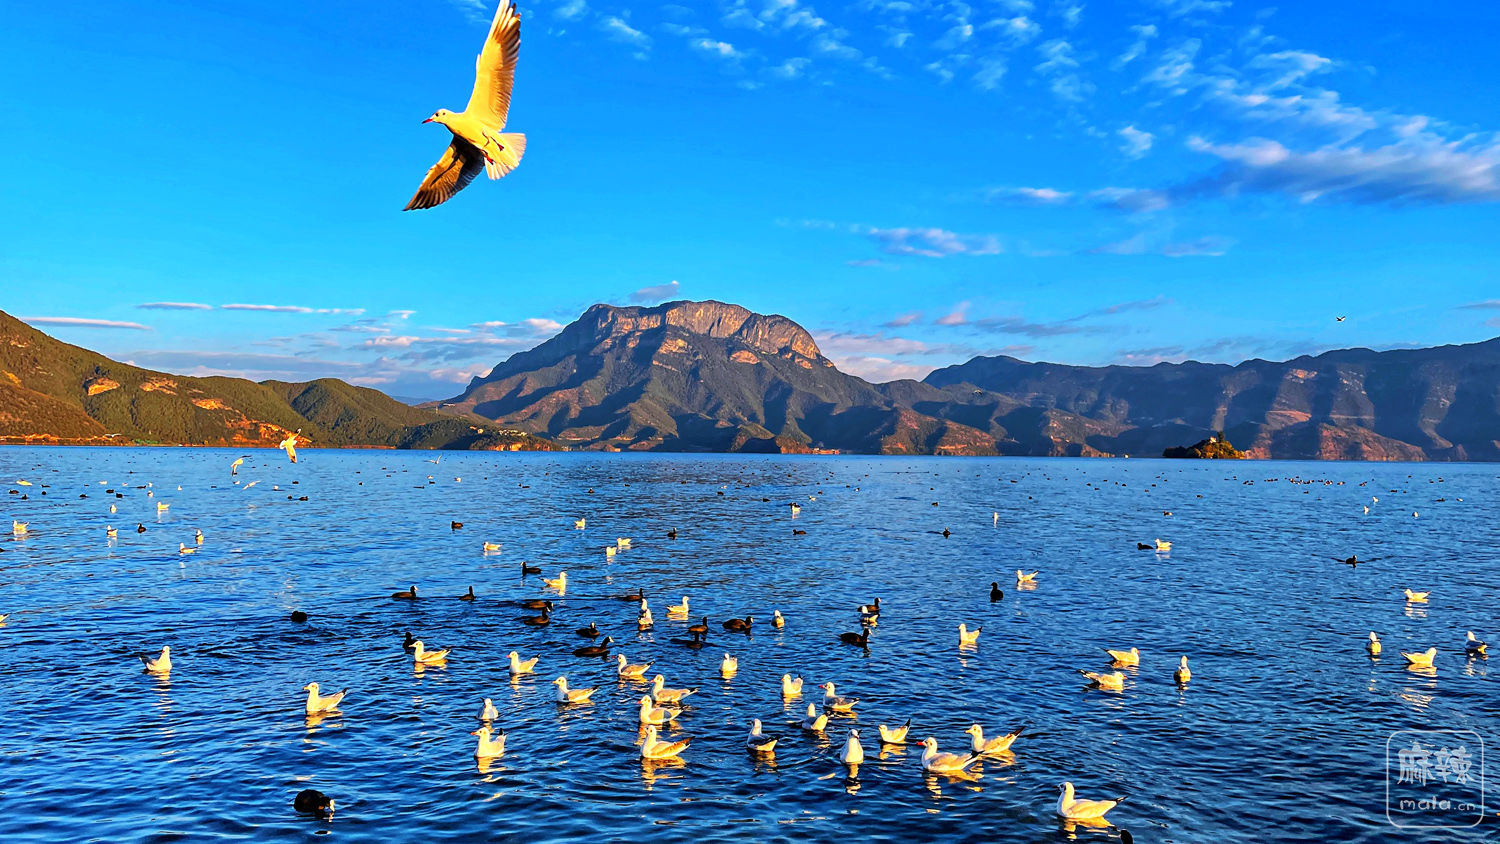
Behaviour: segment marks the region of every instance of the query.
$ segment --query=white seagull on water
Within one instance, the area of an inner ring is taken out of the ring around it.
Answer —
[[[1058,816],[1070,820],[1094,820],[1099,819],[1125,799],[1124,797],[1107,800],[1080,800],[1075,798],[1072,782],[1063,782],[1060,787],[1060,794],[1056,809]]]
[[[163,646],[162,650],[159,656],[151,659],[141,658],[147,672],[155,674],[166,674],[171,671],[172,665],[169,646]]]
[[[328,713],[338,709],[339,705],[347,694],[347,690],[342,690],[332,695],[326,696],[319,695],[319,683],[311,682],[302,688],[309,693],[304,707],[307,715],[315,715]]]
[[[966,769],[981,759],[981,754],[975,753],[964,755],[944,753],[938,752],[938,744],[936,738],[930,736],[922,742],[924,750],[921,760],[921,765],[924,771],[930,773],[954,775],[962,775]]]
[[[475,754],[476,759],[489,759],[504,755],[507,735],[503,730],[486,725],[469,734],[478,738]],[[497,738],[491,738],[495,733],[499,733]]]

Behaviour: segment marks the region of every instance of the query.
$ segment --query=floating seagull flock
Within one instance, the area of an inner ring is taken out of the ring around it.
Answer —
[[[668,759],[683,762],[692,740],[663,741],[659,729],[676,725],[689,711],[683,703],[699,689],[668,687],[665,674],[650,675],[653,663],[631,663],[625,654],[611,651],[613,641],[592,622],[574,631],[580,637],[599,641],[571,651],[576,658],[612,658],[616,680],[645,686],[638,698],[639,755],[645,764]],[[967,750],[959,753],[940,752],[936,736],[909,742],[910,719],[898,726],[878,725],[881,746],[921,745],[920,769],[923,774],[973,780],[982,775],[970,771],[987,756],[1008,757],[1025,730],[1023,725],[989,738],[978,722],[966,728]],[[796,725],[805,733],[821,735],[830,728],[831,718],[853,715],[861,701],[840,694],[833,680],[816,685],[822,697],[806,704],[805,717]],[[1103,817],[1125,798],[1080,799],[1071,782],[1062,782],[1054,809],[1059,817],[1069,822],[1106,823]],[[507,733],[499,726],[500,712],[489,697],[479,707],[473,755],[481,764],[507,754]],[[1112,670],[1108,672],[1079,669],[1090,687],[1122,694],[1128,676],[1117,669],[1141,666],[1140,648],[1102,648]],[[836,640],[869,650],[872,631],[881,623],[882,605],[879,598],[851,607],[851,615],[859,619],[860,633],[837,633]],[[341,714],[348,689],[324,695],[318,682],[304,684],[304,712],[311,721]],[[444,667],[454,650],[450,648],[431,649],[407,632],[404,644],[415,671]],[[552,680],[557,707],[590,706],[600,688],[573,688],[565,672]],[[761,719],[749,717],[745,748],[756,756],[771,756],[786,738],[766,733]],[[854,778],[866,756],[859,729],[849,729],[836,756]],[[539,614],[520,617],[523,624],[542,627],[554,623],[555,602],[548,597],[519,601],[521,607]],[[334,799],[309,788],[296,795],[295,809],[326,815],[333,811]],[[669,641],[697,651],[707,646],[711,617],[699,615],[699,622],[685,627],[686,637]],[[146,673],[165,678],[173,669],[171,646],[163,646],[158,655],[139,657]],[[612,597],[636,603],[637,628],[647,631],[655,622],[644,590]],[[1438,648],[1401,653],[1410,670],[1433,672]],[[536,673],[542,656],[523,659],[517,650],[508,653],[508,672],[512,678]],[[789,702],[803,696],[804,678],[785,673],[780,679],[781,697]],[[686,624],[692,620],[692,599],[684,594],[680,603],[666,605],[667,619]],[[957,624],[957,647],[967,650],[976,648],[983,628]],[[752,616],[724,618],[718,627],[730,633],[751,633],[757,620]],[[1016,587],[1027,591],[1040,586],[1042,572],[1015,570]],[[1487,657],[1487,645],[1470,630],[1463,649],[1468,657]],[[1180,655],[1172,677],[1184,689],[1192,678],[1187,655]],[[726,680],[737,675],[739,659],[725,651],[718,672]],[[542,582],[561,598],[568,589],[567,573],[562,571]],[[619,536],[604,548],[607,558],[632,547],[632,539]],[[394,601],[416,601],[422,598],[414,584],[389,595]],[[1371,659],[1380,657],[1383,644],[1373,630],[1364,646]],[[1431,592],[1404,589],[1407,605],[1428,603]],[[12,525],[13,538],[23,540],[31,535],[32,524],[15,520]],[[205,542],[202,530],[196,530],[193,547],[179,542],[178,554],[190,554]],[[1137,546],[1166,555],[1171,543],[1158,539]],[[788,623],[780,610],[774,610],[770,625],[779,630]],[[996,581],[990,585],[989,601],[1002,601],[1004,592]],[[283,446],[294,463],[296,434]],[[481,553],[499,552],[499,543],[482,542]],[[472,585],[457,600],[476,601]],[[234,477],[246,460],[240,457],[230,465]],[[573,520],[573,529],[586,530],[586,518]],[[306,622],[306,613],[293,612],[293,621]],[[523,576],[540,570],[523,564]],[[157,502],[158,513],[166,511],[168,502]],[[459,531],[464,525],[454,520],[449,529]],[[0,613],[0,625],[11,617]]]

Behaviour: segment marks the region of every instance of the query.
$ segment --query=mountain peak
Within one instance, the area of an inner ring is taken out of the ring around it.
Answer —
[[[597,338],[649,331],[669,326],[716,339],[734,340],[762,353],[777,355],[789,352],[820,361],[823,357],[809,332],[785,316],[757,314],[741,306],[713,300],[700,301],[678,300],[654,306],[620,306],[597,304],[588,309],[578,321],[592,329]]]

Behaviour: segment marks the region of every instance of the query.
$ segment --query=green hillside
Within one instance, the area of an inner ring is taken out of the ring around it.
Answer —
[[[327,378],[307,383],[263,382],[224,377],[188,377],[142,369],[60,341],[0,311],[0,441],[274,446],[295,430],[311,446],[370,446],[400,448],[441,448],[534,449],[556,447],[540,438],[481,430],[494,424],[480,419],[443,415],[402,404],[378,391]]]

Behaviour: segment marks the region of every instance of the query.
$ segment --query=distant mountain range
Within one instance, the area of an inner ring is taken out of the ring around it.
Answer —
[[[305,383],[260,382],[224,377],[184,377],[138,368],[57,340],[0,311],[0,443],[163,444],[274,446],[289,433],[300,430],[305,442],[320,446],[372,446],[402,448],[546,448],[552,445],[526,434],[498,432],[491,423],[418,409],[397,402],[380,392],[327,378]]]
[[[786,318],[713,301],[672,302],[654,307],[594,306],[551,339],[504,361],[453,399],[413,408],[375,391],[328,378],[301,384],[177,376],[144,370],[65,344],[0,313],[0,441],[134,442],[269,445],[298,427],[316,445],[367,445],[406,448],[572,448],[606,450],[1082,456],[1160,456],[1167,447],[1190,445],[1220,430],[1252,457],[1391,460],[1500,460],[1500,338],[1472,345],[1380,352],[1353,348],[1281,362],[1080,367],[987,356],[935,371],[925,379],[875,384],[839,371],[802,327]]]
[[[1093,451],[1157,455],[1168,446],[1189,444],[1219,429],[1254,458],[1395,460],[1500,460],[1500,342],[1499,338],[1476,344],[1378,352],[1367,349],[1346,349],[1280,362],[1252,360],[1234,366],[1192,362],[1141,367],[1080,367],[1025,362],[1006,357],[983,357],[933,372],[924,382],[950,392],[967,390],[996,395],[1044,410],[1055,423],[1055,437]]]
[[[806,330],[785,317],[755,314],[734,304],[677,301],[650,308],[596,305],[541,346],[512,356],[451,400],[429,405],[443,412],[475,415],[577,447],[596,449],[802,452],[824,450],[895,454],[1117,455],[1160,456],[1166,447],[1189,445],[1222,430],[1253,457],[1391,460],[1500,460],[1500,339],[1472,345],[1396,351],[1344,350],[1279,363],[1253,360],[1235,366],[1192,362],[1141,367],[1079,367],[987,356],[935,371],[924,380],[873,384],[838,371]]]

